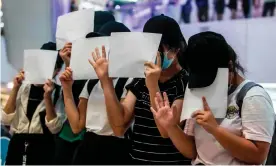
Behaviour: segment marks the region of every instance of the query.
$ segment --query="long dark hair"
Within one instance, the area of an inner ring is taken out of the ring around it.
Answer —
[[[229,61],[232,61],[233,65],[232,63],[233,66],[229,66],[230,71],[234,72],[235,76],[239,71],[243,74],[245,74],[246,71],[244,67],[243,68],[238,59],[238,57],[236,53],[232,47],[228,44],[229,54]]]

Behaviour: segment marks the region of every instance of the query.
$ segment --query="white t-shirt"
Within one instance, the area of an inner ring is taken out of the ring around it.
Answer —
[[[114,135],[113,131],[108,121],[107,113],[106,112],[106,108],[103,90],[101,86],[100,80],[95,86],[94,86],[90,94],[90,96],[87,89],[88,83],[90,81],[87,81],[80,95],[80,98],[83,98],[88,99],[87,107],[86,120],[86,126],[87,130],[91,131],[99,135],[104,135],[109,136]],[[118,78],[113,80],[113,84],[114,86],[118,83]],[[127,92],[125,88],[121,98],[124,98]],[[126,82],[125,86],[129,83],[130,83],[132,79],[128,79],[127,84]]]
[[[242,119],[239,116],[239,109],[236,103],[236,97],[238,93],[245,84],[250,81],[246,80],[238,86],[234,92],[228,96],[228,104],[227,115],[225,119],[217,119],[217,120],[221,127],[227,129],[234,134],[244,137],[249,140],[257,141],[261,141],[271,143],[272,137],[274,132],[274,128],[275,116],[273,108],[271,99],[263,88],[257,86],[249,90],[244,99],[243,102],[241,114]],[[198,155],[196,159],[191,164],[199,164],[199,163],[211,165],[241,165],[246,164],[232,156],[228,151],[224,149],[216,139],[199,125],[195,123],[194,119],[188,119],[184,131],[187,135],[194,136],[197,151]]]

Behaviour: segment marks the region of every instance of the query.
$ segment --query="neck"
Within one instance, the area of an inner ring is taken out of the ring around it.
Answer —
[[[159,79],[160,82],[165,82],[170,79],[176,74],[183,69],[182,68],[180,65],[180,64],[177,63],[176,65],[172,65],[167,69],[161,72],[161,75]]]
[[[239,86],[245,79],[237,73],[235,79],[234,84],[235,86]]]

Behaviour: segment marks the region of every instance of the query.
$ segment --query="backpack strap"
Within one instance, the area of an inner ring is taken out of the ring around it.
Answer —
[[[115,92],[118,99],[119,101],[121,99],[122,93],[123,95],[125,85],[128,79],[129,78],[119,78],[115,87]]]
[[[94,87],[99,81],[98,79],[90,79],[88,82],[87,89],[89,96],[91,94],[92,90]]]
[[[239,108],[239,115],[241,118],[241,112],[244,98],[249,90],[254,87],[257,86],[262,87],[262,86],[253,82],[249,82],[245,84],[242,88],[237,95],[237,97],[236,102]]]

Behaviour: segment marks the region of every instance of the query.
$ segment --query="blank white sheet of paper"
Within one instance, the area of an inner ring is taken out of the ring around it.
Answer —
[[[57,50],[62,49],[64,46],[66,42],[72,42],[80,38],[84,38],[89,32],[93,32],[94,30],[94,10],[92,9],[85,9],[87,10],[82,10],[69,13],[58,17],[56,36]]]
[[[206,97],[207,102],[215,118],[225,118],[227,109],[228,87],[228,72],[229,72],[228,68],[219,68],[214,82],[210,86],[203,88],[199,88],[189,89],[188,86],[186,88],[182,110],[181,116],[181,120],[190,119],[193,112],[197,111],[198,110],[203,110],[203,106],[202,97]]]
[[[48,79],[52,79],[56,61],[58,53],[57,51],[43,50],[24,50],[24,64],[25,78],[24,83],[31,84],[44,84]]]
[[[144,68],[144,63],[148,61],[156,62],[155,60],[162,35],[160,34],[151,33],[133,32],[121,32],[117,33],[112,33],[110,39],[110,44],[109,67],[109,77],[121,77],[140,78],[145,78],[144,72],[145,66]]]
[[[93,38],[83,39],[79,39],[74,42],[73,41],[71,55],[70,66],[73,72],[73,79],[75,80],[90,79],[96,79],[98,78],[93,67],[89,62],[88,59],[89,59],[93,60],[92,56],[92,52],[96,50],[94,49],[98,46],[100,54],[102,54],[102,46],[104,45],[106,49],[107,60],[108,59],[109,47],[109,37],[95,37]]]

